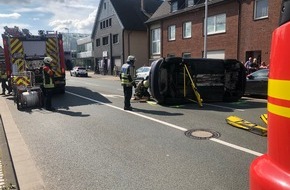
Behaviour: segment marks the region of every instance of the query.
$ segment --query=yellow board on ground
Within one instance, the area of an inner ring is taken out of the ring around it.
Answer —
[[[226,118],[226,122],[231,125],[235,127],[243,129],[253,133],[256,134],[263,136],[267,136],[267,128],[260,126],[254,123],[252,123],[236,116],[228,116],[230,117]]]
[[[267,118],[268,120],[267,114],[262,114],[260,117],[263,122],[267,125],[268,125]]]

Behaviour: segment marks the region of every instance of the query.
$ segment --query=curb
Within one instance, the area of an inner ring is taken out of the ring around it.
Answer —
[[[17,178],[19,189],[24,190],[45,190],[44,183],[34,161],[31,157],[30,153],[27,146],[24,141],[19,131],[17,126],[14,121],[7,104],[5,100],[0,96],[0,116],[1,114],[4,130],[7,138],[7,142],[10,152],[12,161],[14,166],[15,174]]]

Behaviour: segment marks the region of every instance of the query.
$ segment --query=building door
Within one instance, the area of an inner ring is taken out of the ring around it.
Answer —
[[[225,51],[223,50],[219,50],[221,51],[207,51],[207,58],[224,59],[225,57]]]
[[[246,51],[245,63],[247,60],[248,62],[249,57],[252,57],[252,59],[256,58],[257,60],[258,65],[260,65],[261,61],[261,50],[258,50],[254,51]]]

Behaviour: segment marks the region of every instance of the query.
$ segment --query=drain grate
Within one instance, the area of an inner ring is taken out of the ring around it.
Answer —
[[[199,140],[207,140],[211,138],[218,138],[222,135],[218,132],[206,129],[192,129],[187,131],[186,130],[185,134],[187,137]]]

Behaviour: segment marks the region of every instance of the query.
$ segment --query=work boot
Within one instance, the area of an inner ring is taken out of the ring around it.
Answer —
[[[132,111],[133,108],[131,107],[124,107],[124,110]]]
[[[54,111],[57,110],[53,107],[48,107],[44,109],[46,109],[46,110],[50,111]]]
[[[5,92],[2,92],[0,95],[5,95]]]

